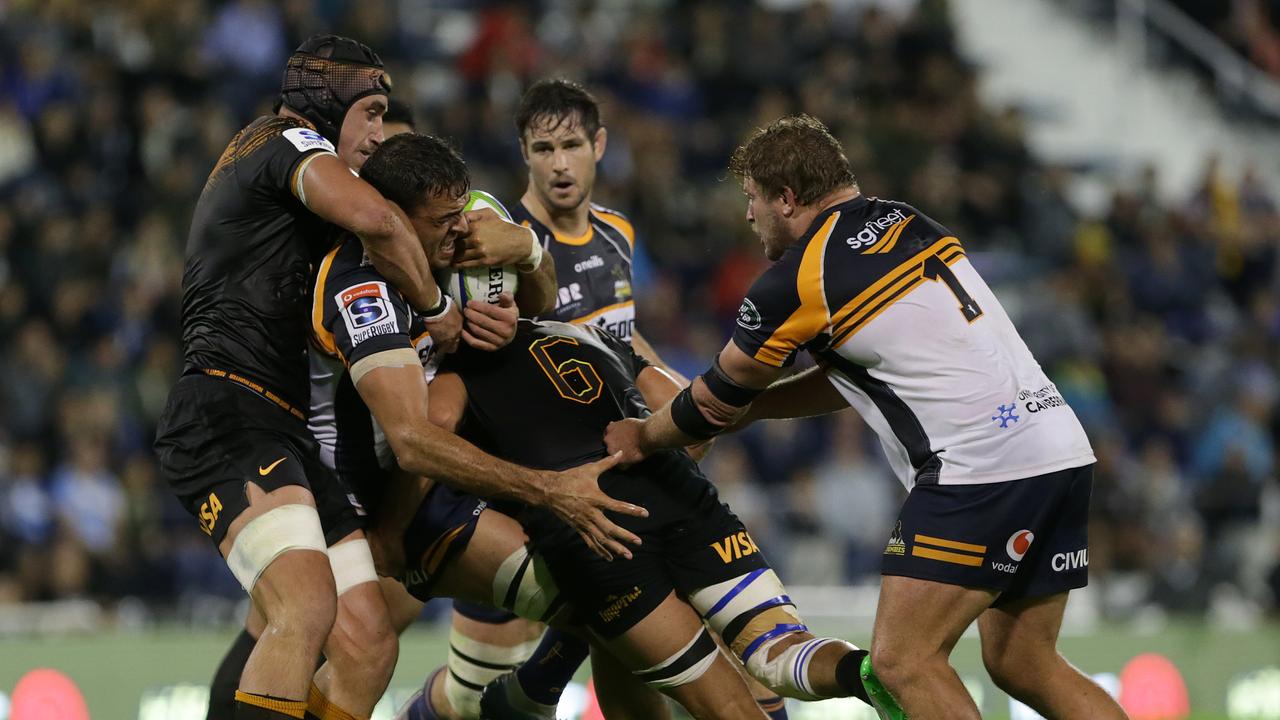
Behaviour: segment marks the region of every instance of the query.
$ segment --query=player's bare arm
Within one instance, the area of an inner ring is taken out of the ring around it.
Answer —
[[[382,357],[394,353],[381,353],[367,359],[372,365],[363,369],[358,362],[351,371],[358,392],[384,431],[401,468],[412,473],[437,479],[482,497],[500,497],[549,508],[579,533],[593,550],[607,558],[632,556],[624,543],[639,545],[639,538],[607,519],[604,510],[642,517],[648,514],[643,508],[610,498],[598,489],[597,477],[619,462],[613,456],[561,472],[540,472],[508,463],[485,453],[459,437],[432,424],[428,418],[427,388],[417,354],[409,350],[399,354],[403,359]],[[448,401],[442,390],[440,402]]]
[[[351,231],[359,237],[375,268],[403,292],[415,308],[426,312],[436,308],[443,297],[430,271],[426,256],[403,211],[387,200],[366,182],[355,176],[344,162],[334,155],[322,154],[309,161],[302,177],[303,200],[309,209],[327,221]]]
[[[543,254],[535,233],[528,228],[505,220],[490,207],[466,212],[466,220],[470,227],[463,250],[454,263],[461,267],[496,266],[516,265],[530,269],[535,268]]]
[[[636,385],[649,407],[662,407],[671,401],[688,383],[683,377],[663,367],[651,365],[643,370],[636,378]],[[710,449],[713,439],[686,446],[686,450],[695,461],[700,461]]]
[[[681,388],[689,384],[689,380],[680,373],[669,366],[659,355],[649,342],[637,331],[633,331],[631,337],[632,346],[637,354],[655,366],[662,368]],[[651,407],[656,406],[651,403]]]
[[[554,257],[550,252],[544,252],[537,265],[530,270],[520,268],[516,299],[521,315],[528,317],[534,317],[552,311],[556,305],[557,279]]]
[[[748,411],[730,426],[729,431],[739,430],[756,421],[768,419],[789,419],[818,416],[840,411],[849,407],[848,402],[832,384],[821,367],[813,367],[773,383],[750,404]]]
[[[754,398],[780,377],[785,370],[768,365],[746,355],[734,342],[730,341],[721,352],[708,371],[697,378],[669,402],[644,421],[629,419],[612,423],[606,431],[605,440],[610,454],[621,453],[621,463],[636,463],[658,449],[688,446],[706,441],[725,431],[745,414]]]

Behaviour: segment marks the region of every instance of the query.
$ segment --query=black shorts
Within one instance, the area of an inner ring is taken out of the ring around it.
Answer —
[[[1087,529],[1093,465],[1089,465],[1015,481],[972,485],[915,485],[902,507],[897,524],[883,555],[882,573],[923,579],[961,586],[987,588],[1001,592],[994,606],[1017,599],[1047,596],[1086,586],[1088,578],[1088,544]]]
[[[424,602],[432,599],[432,590],[440,574],[468,545],[481,515],[488,506],[486,501],[475,496],[458,491],[442,483],[435,483],[427,492],[405,532],[403,539],[407,568],[400,580],[411,595]]]
[[[227,528],[248,506],[245,483],[252,482],[269,492],[291,484],[309,489],[314,498],[328,545],[332,545],[355,530],[364,529],[364,510],[342,481],[320,461],[318,447],[305,422],[251,390],[230,381],[199,375],[186,375],[174,386],[158,425],[155,447],[162,475],[181,502],[218,546],[225,537]]]
[[[719,498],[713,486],[683,452],[657,455],[626,472],[610,472],[601,478],[601,490],[614,497],[641,505],[650,511],[648,519],[610,514],[610,520],[640,536],[643,545],[631,548],[634,559],[603,560],[588,548],[577,534],[544,511],[526,525],[538,551],[543,555],[556,582],[575,613],[575,622],[585,624],[603,638],[617,638],[654,610],[673,591],[685,599],[695,590],[729,580],[769,566],[738,518]]]

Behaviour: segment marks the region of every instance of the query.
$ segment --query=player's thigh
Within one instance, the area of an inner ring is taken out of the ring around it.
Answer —
[[[965,629],[989,607],[997,595],[994,591],[978,588],[968,588],[936,581],[902,576],[883,576],[874,626],[871,653],[881,664],[897,666],[901,663],[910,663],[911,659],[938,653],[949,654]]]
[[[1044,597],[1022,598],[987,609],[978,619],[984,663],[996,675],[1014,668],[1034,667],[1056,657],[1056,647],[1069,593],[1064,592]]]
[[[422,613],[425,603],[412,595],[408,591],[399,580],[388,577],[379,577],[379,586],[384,600],[388,608],[388,612],[391,624],[397,634],[402,634]]]
[[[495,600],[494,581],[503,563],[514,554],[525,548],[528,538],[520,524],[511,517],[491,509],[486,509],[476,520],[475,528],[462,551],[441,569],[433,590],[435,595],[491,605]]]
[[[763,717],[745,682],[719,649],[694,609],[671,592],[650,612],[618,636],[601,640],[603,647],[617,658],[622,665],[652,687],[675,699],[696,718],[742,718]]]

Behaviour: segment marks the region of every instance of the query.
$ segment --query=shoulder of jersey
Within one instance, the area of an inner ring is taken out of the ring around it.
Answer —
[[[279,135],[286,139],[299,153],[314,150],[324,150],[336,154],[335,146],[309,123],[301,119],[285,116],[265,116],[250,124],[246,129],[251,137],[265,139]]]
[[[620,212],[596,203],[591,203],[590,207],[593,214],[601,221],[623,234],[629,244],[634,246],[635,238],[634,226],[626,215]]]
[[[929,244],[949,235],[948,231],[911,206],[900,202],[868,198],[868,202],[860,208],[860,212],[842,214],[828,238],[828,258],[833,253],[856,256],[878,256],[882,258],[914,254],[924,249]]]

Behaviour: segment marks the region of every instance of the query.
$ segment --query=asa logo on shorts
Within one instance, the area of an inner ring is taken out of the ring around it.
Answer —
[[[1006,543],[1006,551],[1010,558],[1016,561],[1021,561],[1024,557],[1035,537],[1031,531],[1025,529],[1018,531],[1011,535]]]
[[[223,506],[215,493],[210,493],[208,500],[202,504],[199,510],[198,519],[200,527],[206,534],[211,535]]]

